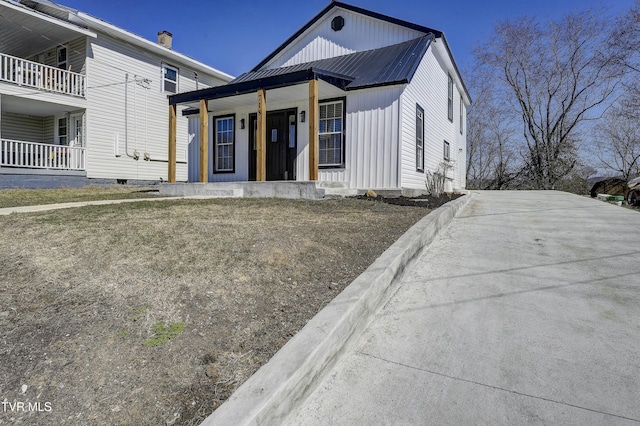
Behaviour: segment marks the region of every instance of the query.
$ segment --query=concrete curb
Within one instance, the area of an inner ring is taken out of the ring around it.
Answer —
[[[433,211],[406,232],[365,271],[319,313],[262,367],[235,391],[233,395],[201,424],[205,426],[220,425],[257,425],[280,424],[287,415],[313,391],[314,387],[355,337],[361,333],[377,312],[389,299],[397,289],[397,284],[407,265],[421,253],[471,199],[472,195],[468,194]]]

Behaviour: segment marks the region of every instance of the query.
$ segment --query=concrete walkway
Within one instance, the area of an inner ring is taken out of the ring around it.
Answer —
[[[406,272],[397,292],[305,401],[287,417],[285,425],[514,425],[518,424],[633,425],[640,423],[640,213],[594,200],[564,193],[562,192],[479,192],[446,230]]]
[[[190,199],[203,199],[220,198],[220,196],[199,196],[167,197],[139,198],[133,199],[121,199],[101,200],[72,202],[60,203],[37,205],[0,208],[0,216],[8,215],[16,213],[28,213],[49,211],[62,209],[83,207],[85,206],[106,205],[126,203],[136,202],[153,201],[179,200]]]

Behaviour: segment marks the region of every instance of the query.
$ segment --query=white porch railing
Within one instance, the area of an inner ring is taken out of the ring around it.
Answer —
[[[86,153],[86,149],[82,147],[64,146],[4,139],[0,139],[0,167],[13,167],[43,169],[68,170],[85,170]]]
[[[86,76],[81,74],[49,66],[4,54],[0,54],[0,80],[24,86],[32,87],[37,89],[65,94],[80,97],[85,97],[86,87]]]

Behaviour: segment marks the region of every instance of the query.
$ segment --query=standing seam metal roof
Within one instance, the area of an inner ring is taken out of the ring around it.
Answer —
[[[434,38],[433,34],[428,35],[397,44],[372,50],[353,53],[336,57],[288,66],[244,73],[227,84],[243,83],[270,77],[288,74],[309,69],[317,69],[347,77],[352,80],[344,89],[351,90],[371,87],[406,83],[410,82],[421,60]]]

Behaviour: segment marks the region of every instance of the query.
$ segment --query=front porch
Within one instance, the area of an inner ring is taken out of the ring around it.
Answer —
[[[84,98],[86,94],[86,76],[81,74],[17,57],[6,54],[0,53],[0,82],[14,84],[19,86],[32,88],[40,91],[56,93]]]
[[[18,96],[0,95],[0,174],[31,174],[35,173],[56,174],[86,174],[85,111],[74,106],[27,99]]]
[[[169,98],[169,182],[175,182],[176,128],[178,105],[189,107],[183,114],[196,118],[189,123],[190,181],[209,182],[279,181],[290,180],[297,182],[318,181],[320,168],[327,166],[327,141],[323,140],[325,149],[320,148],[320,127],[331,121],[335,133],[344,132],[343,100],[346,95],[344,88],[352,80],[348,77],[310,67],[301,69],[288,69],[278,73],[248,80],[238,79],[228,85],[175,95]],[[340,117],[330,120],[328,116],[320,123],[320,99],[340,100]],[[337,134],[337,160],[344,169],[343,136]],[[199,175],[192,176],[196,169]]]
[[[57,171],[84,171],[86,159],[86,148],[78,146],[65,146],[23,141],[4,139],[0,139],[0,171],[7,173],[11,173],[15,172],[15,168]],[[12,168],[9,170],[4,170],[4,168]]]

